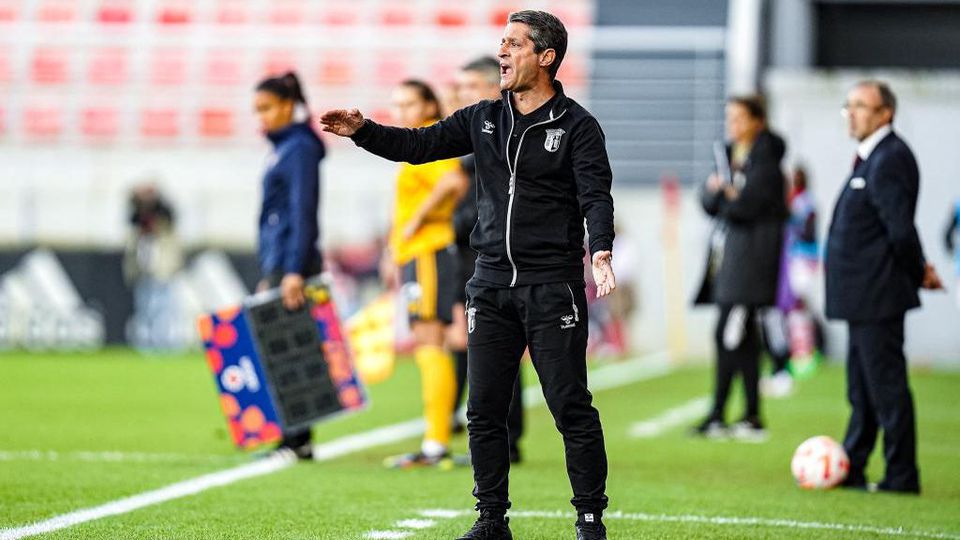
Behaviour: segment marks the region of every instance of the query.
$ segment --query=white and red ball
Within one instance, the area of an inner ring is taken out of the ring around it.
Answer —
[[[850,466],[848,457],[843,447],[831,438],[826,436],[815,436],[803,442],[797,449],[792,459],[791,466],[792,473],[798,485],[805,489],[829,489],[843,482],[847,476]]]

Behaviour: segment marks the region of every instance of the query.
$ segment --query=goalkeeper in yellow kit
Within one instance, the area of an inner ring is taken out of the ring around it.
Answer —
[[[418,165],[402,164],[397,179],[393,224],[389,239],[389,256],[399,274],[402,296],[408,305],[411,327],[415,340],[415,359],[420,371],[426,430],[420,451],[388,458],[385,463],[388,467],[403,468],[422,466],[448,466],[453,464],[449,450],[451,431],[450,411],[454,404],[456,393],[455,367],[451,356],[444,347],[445,333],[452,320],[454,305],[457,301],[457,260],[453,216],[456,205],[467,189],[469,183],[456,158]],[[415,128],[430,125],[441,118],[440,104],[433,90],[422,81],[408,80],[400,84],[393,92],[392,107],[395,122],[404,127]]]

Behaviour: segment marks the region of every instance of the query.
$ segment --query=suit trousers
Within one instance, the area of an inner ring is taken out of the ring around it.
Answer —
[[[607,461],[599,414],[592,404],[592,396],[587,387],[586,351],[588,332],[587,305],[583,283],[550,283],[508,288],[488,286],[472,281],[467,285],[468,343],[468,430],[478,510],[505,511],[510,505],[508,496],[509,452],[507,419],[522,354],[528,346],[539,378],[547,405],[563,438],[567,471],[574,495],[571,502],[579,512],[601,514],[607,503],[605,492]]]
[[[847,393],[852,410],[844,445],[850,459],[851,468],[846,484],[861,485],[865,483],[864,471],[869,456],[875,446],[879,428],[883,430],[883,444],[886,467],[885,479],[880,483],[880,488],[901,491],[919,491],[919,474],[916,462],[916,432],[913,399],[909,386],[906,360],[903,353],[904,333],[904,316],[880,321],[849,322],[849,346],[847,362]]]

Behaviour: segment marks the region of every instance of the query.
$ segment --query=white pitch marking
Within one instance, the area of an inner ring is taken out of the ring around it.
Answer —
[[[113,451],[81,451],[63,452],[51,450],[0,450],[0,462],[17,461],[69,461],[92,462],[123,463],[129,462],[138,463],[167,463],[184,462],[189,463],[204,462],[219,463],[244,460],[246,456],[205,454],[165,453],[127,452]]]
[[[709,516],[685,514],[677,515],[638,513],[613,512],[604,512],[603,519],[608,521],[621,520],[652,522],[741,526],[761,526],[779,528],[825,530],[854,533],[863,533],[897,537],[917,537],[944,540],[960,540],[960,535],[952,533],[925,531],[900,527],[880,527],[868,525],[808,521],[752,517],[724,516]],[[512,518],[576,519],[577,514],[567,511],[511,511],[507,514]],[[473,511],[444,509],[427,509],[419,512],[423,517],[444,518],[452,518],[475,514]]]
[[[138,509],[198,493],[216,487],[227,485],[245,479],[275,472],[289,467],[296,463],[296,458],[290,452],[278,452],[257,461],[184,481],[161,488],[96,506],[64,514],[33,524],[0,530],[0,540],[13,540],[54,531],[102,518],[130,512]],[[423,433],[424,424],[422,419],[413,419],[314,446],[314,460],[325,461],[384,444],[406,439]],[[589,374],[592,390],[596,391],[621,386],[664,375],[671,371],[664,352],[602,367]],[[543,402],[542,395],[538,399],[532,397],[525,404],[529,407]]]
[[[399,528],[416,529],[425,529],[430,528],[436,525],[436,521],[429,519],[407,519],[396,522],[396,526]]]
[[[637,422],[631,425],[628,432],[632,438],[650,438],[658,436],[670,429],[695,419],[705,414],[710,402],[709,397],[699,397],[665,411],[659,415],[648,420]]]
[[[408,531],[370,531],[365,534],[366,538],[374,540],[391,540],[408,538],[414,534]]]

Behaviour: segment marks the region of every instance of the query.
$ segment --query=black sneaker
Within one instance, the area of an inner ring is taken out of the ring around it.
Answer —
[[[575,525],[576,529],[576,540],[606,540],[607,538],[605,525],[598,519],[594,520],[594,514],[583,514],[578,519]]]
[[[513,540],[512,534],[508,526],[509,518],[505,517],[501,514],[489,511],[481,511],[480,516],[471,529],[456,540]]]
[[[722,420],[712,417],[708,417],[703,422],[696,426],[691,431],[691,435],[712,439],[721,439],[725,438],[729,435],[727,426]]]

